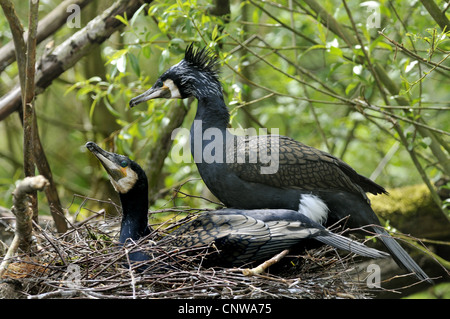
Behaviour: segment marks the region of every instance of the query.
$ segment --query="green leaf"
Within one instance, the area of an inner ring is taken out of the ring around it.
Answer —
[[[140,13],[147,5],[145,2],[144,4],[142,4],[140,8],[137,10],[136,11],[133,16],[130,22],[130,25],[133,26],[135,21],[136,21],[136,20]]]
[[[128,26],[129,24],[126,18],[126,17],[127,16],[123,17],[119,15],[117,15],[114,17],[125,25]]]
[[[214,30],[213,30],[211,39],[214,41],[216,41],[216,40],[218,36],[218,26],[217,24],[214,28]]]
[[[336,56],[343,57],[343,54],[341,49],[333,46],[332,46],[328,48],[329,52],[329,53]]]
[[[144,46],[141,51],[144,57],[148,59],[151,55],[151,47],[149,46]]]
[[[140,69],[139,62],[136,56],[131,53],[128,53],[128,57],[132,68],[135,73],[139,78],[140,76]]]
[[[114,53],[105,64],[105,65],[110,64],[116,65],[116,60],[120,58],[122,56],[128,53],[129,49],[127,48],[125,49],[119,50]]]
[[[104,103],[109,112],[118,118],[121,117],[121,114],[113,108],[109,102],[108,98],[106,97],[104,97],[103,100]]]
[[[350,91],[354,89],[354,88],[358,86],[359,82],[353,82],[351,83],[346,87],[345,92],[346,95],[349,95]]]

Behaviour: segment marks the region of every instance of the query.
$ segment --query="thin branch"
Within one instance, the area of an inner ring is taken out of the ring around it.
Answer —
[[[421,3],[440,27],[441,29],[446,31],[450,31],[450,22],[448,18],[446,17],[445,12],[442,12],[438,5],[433,1],[435,0],[421,0]]]
[[[25,77],[24,79],[26,64],[26,45],[23,36],[24,31],[21,23],[17,15],[14,7],[12,3],[8,0],[0,0],[0,5],[1,5],[5,15],[8,20],[12,35],[15,47],[15,51],[16,59],[18,63],[19,76],[21,87],[25,87]]]
[[[9,248],[7,253],[0,266],[0,279],[10,263],[11,259],[18,249],[20,249],[24,252],[28,253],[30,251],[32,243],[32,213],[29,206],[29,194],[39,190],[40,191],[44,189],[48,184],[48,181],[41,175],[33,177],[28,177],[18,182],[17,186],[13,193],[13,206],[11,210],[16,217],[16,223],[15,236],[12,243]]]
[[[51,168],[49,164],[41,142],[38,130],[36,116],[34,113],[33,120],[33,149],[34,153],[33,153],[35,160],[35,164],[40,174],[42,174],[49,182],[49,186],[45,190],[46,198],[47,198],[51,214],[55,223],[56,230],[61,233],[67,232],[68,226],[66,220],[64,216],[64,210],[62,207],[56,186],[54,181],[52,172]]]
[[[258,8],[262,11],[264,12],[271,18],[277,22],[285,28],[289,30],[300,37],[313,44],[317,44],[317,42],[310,38],[299,32],[295,29],[284,23],[267,10],[259,5],[254,1],[253,0],[249,0],[254,6]]]
[[[418,79],[411,84],[407,91],[408,93],[417,83],[421,83],[423,79],[429,75],[432,72],[446,60],[450,57],[450,53],[448,53],[445,57],[440,60],[437,64],[430,69],[430,71],[426,72]]]
[[[34,93],[36,50],[36,37],[38,21],[39,0],[29,0],[29,19],[28,24],[29,28],[26,46],[26,69],[24,84],[21,88],[22,88],[23,125],[23,152],[24,172],[26,177],[33,176],[35,175],[34,142],[34,135],[38,133],[34,129],[34,122],[35,118],[34,109]],[[33,218],[36,222],[38,219],[37,196],[35,192],[32,196]]]
[[[125,14],[130,18],[143,3],[139,0],[133,0],[129,1],[123,0],[115,2],[101,14],[89,22],[85,27],[81,29],[57,47],[48,56],[43,56],[37,64],[38,68],[36,75],[36,86],[35,95],[40,94],[57,78],[68,69],[72,67],[95,47],[109,38],[122,24],[119,20],[115,18],[118,15],[122,16]],[[12,89],[0,99],[0,121],[2,120],[18,109],[20,105],[20,89],[17,87]],[[0,0],[4,2],[9,0]]]
[[[62,26],[66,23],[68,16],[72,14],[70,11],[67,11],[68,6],[75,4],[81,9],[93,0],[65,0],[43,18],[39,22],[36,38],[38,44],[54,33]],[[0,48],[0,73],[4,71],[6,67],[12,63],[16,60],[15,53],[15,44],[13,40]],[[23,38],[27,39],[27,31],[24,31]]]
[[[351,11],[348,6],[346,1],[344,0],[343,1],[344,7],[347,13],[347,15],[350,21],[355,34],[357,40],[360,46],[363,53],[368,66],[371,73],[374,78],[377,85],[379,89],[381,95],[386,105],[389,105],[389,101],[384,90],[384,88],[377,73],[365,48],[365,46],[360,36],[359,35],[358,30],[352,16]]]
[[[437,63],[430,60],[425,59],[413,52],[408,49],[402,44],[390,38],[381,31],[377,31],[379,32],[377,33],[381,35],[396,47],[398,48],[407,55],[413,58],[419,62],[425,64],[440,68],[447,71],[450,71],[450,67],[441,64],[442,62]],[[449,74],[447,73],[441,73],[444,74],[442,75],[449,76]]]
[[[427,186],[432,196],[433,200],[446,218],[450,221],[450,216],[444,211],[441,200],[435,188],[432,184],[425,171],[421,165],[416,155],[414,148],[408,146],[408,142],[401,127],[397,122],[393,122],[394,128],[397,132],[403,145],[404,145],[410,156],[414,164],[422,179]]]

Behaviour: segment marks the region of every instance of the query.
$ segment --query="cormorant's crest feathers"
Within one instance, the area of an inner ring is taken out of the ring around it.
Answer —
[[[216,55],[212,51],[206,47],[200,49],[196,49],[192,43],[188,45],[185,51],[185,55],[184,60],[192,66],[197,68],[201,71],[207,72],[217,78],[218,74],[217,66],[219,62]]]

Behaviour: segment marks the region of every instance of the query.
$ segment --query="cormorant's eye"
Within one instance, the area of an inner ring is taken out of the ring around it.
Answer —
[[[120,166],[124,168],[128,166],[128,162],[126,160],[122,160],[120,163]]]
[[[159,80],[159,82],[158,80],[155,84],[155,88],[156,86],[158,88],[163,86],[163,82]]]

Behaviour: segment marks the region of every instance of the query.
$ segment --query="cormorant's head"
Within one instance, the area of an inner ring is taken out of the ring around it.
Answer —
[[[152,87],[142,94],[130,100],[130,107],[155,98],[182,99],[193,96],[197,98],[214,95],[222,96],[222,89],[218,77],[218,73],[216,69],[218,62],[217,58],[206,47],[202,49],[195,49],[192,43],[186,49],[184,59],[164,72]]]
[[[147,179],[143,170],[139,165],[125,156],[105,151],[96,144],[92,142],[86,143],[86,147],[97,157],[108,174],[111,182],[116,191],[121,194],[125,194],[135,187],[138,182],[147,185]]]

